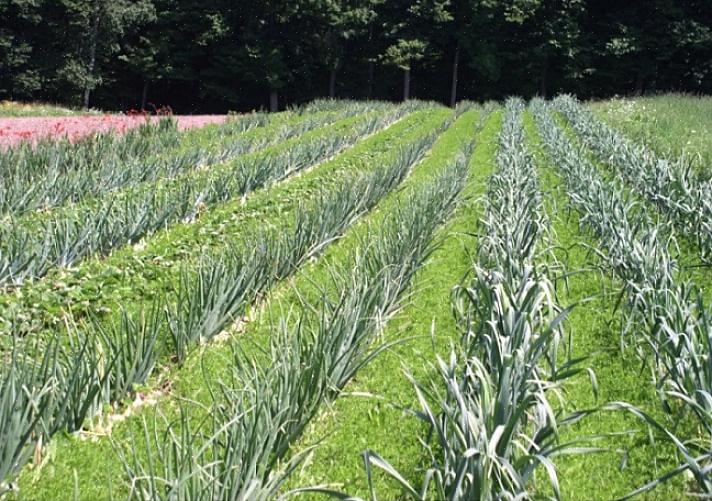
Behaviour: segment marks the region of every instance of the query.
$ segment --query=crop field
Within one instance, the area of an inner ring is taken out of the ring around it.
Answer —
[[[485,500],[550,499],[579,500],[712,498],[712,142],[712,100],[681,95],[585,103],[565,94],[550,100],[511,98],[502,103],[461,102],[454,110],[431,102],[317,101],[283,112],[234,115],[182,123],[180,117],[122,126],[84,126],[84,132],[21,138],[0,146],[0,498],[11,500],[198,500],[343,499]],[[56,120],[103,121],[101,116],[71,117]]]

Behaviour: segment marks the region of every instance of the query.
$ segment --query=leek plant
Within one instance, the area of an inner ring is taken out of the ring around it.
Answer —
[[[635,190],[658,207],[673,220],[683,232],[694,236],[705,260],[712,258],[712,179],[701,177],[684,157],[674,160],[659,157],[647,148],[628,139],[622,134],[597,119],[571,96],[564,95],[554,100],[553,106],[565,116],[577,134],[606,162],[612,165],[617,176],[634,186]]]
[[[50,401],[45,397],[51,389],[51,382],[40,388],[33,388],[25,376],[33,361],[14,348],[0,370],[0,496],[14,489],[11,481],[21,468],[32,456],[36,448],[42,445],[38,423],[49,409]]]
[[[335,293],[324,290],[313,303],[305,299],[300,317],[293,323],[284,318],[275,329],[264,357],[255,358],[238,347],[234,349],[232,375],[213,384],[212,403],[207,410],[183,408],[179,420],[159,419],[153,432],[146,423],[144,437],[135,439],[131,446],[121,450],[132,499],[274,499],[292,471],[298,466],[310,449],[290,454],[290,446],[326,400],[334,398],[359,369],[382,350],[383,346],[371,348],[372,341],[384,323],[396,310],[409,281],[432,249],[432,236],[436,228],[455,207],[467,173],[467,160],[462,156],[425,185],[423,189],[411,195],[377,227],[370,230],[359,242],[345,270],[332,271]]]
[[[111,361],[111,365],[102,367],[107,379],[108,393],[102,395],[102,402],[120,402],[128,396],[132,395],[136,385],[144,383],[153,372],[157,362],[157,342],[162,325],[163,317],[160,310],[155,308],[137,315],[130,315],[123,309],[119,318],[106,323],[94,318],[90,319],[90,327],[97,335],[107,359]]]
[[[397,108],[387,113],[370,113],[355,121],[349,131],[324,129],[321,133],[293,142],[271,154],[255,155],[234,161],[207,172],[201,172],[126,191],[114,193],[93,202],[70,207],[31,220],[11,221],[0,228],[0,285],[21,284],[25,279],[43,277],[51,268],[68,266],[89,255],[106,253],[120,246],[137,241],[152,232],[179,221],[187,222],[197,218],[205,207],[221,203],[287,177],[329,157],[363,137],[391,123],[404,114],[404,109]]]
[[[480,221],[479,247],[475,259],[472,283],[453,290],[453,306],[462,334],[459,346],[453,347],[448,360],[438,359],[433,368],[434,377],[427,383],[417,382],[410,376],[422,409],[418,414],[427,425],[434,442],[423,440],[430,461],[421,485],[416,488],[386,460],[371,450],[363,453],[373,500],[377,499],[371,480],[374,466],[379,468],[401,485],[407,496],[414,499],[469,500],[527,499],[535,468],[544,466],[556,496],[560,498],[553,457],[573,451],[574,443],[559,443],[557,430],[580,419],[585,413],[562,416],[548,403],[552,393],[559,397],[558,383],[578,370],[575,362],[567,362],[557,368],[556,359],[566,313],[557,303],[554,285],[549,277],[551,271],[542,256],[547,250],[548,227],[533,163],[525,147],[521,116],[524,106],[520,99],[509,99],[507,103],[497,159],[499,170],[490,180],[485,217]]]
[[[674,254],[678,246],[669,224],[654,223],[622,189],[605,182],[581,150],[576,148],[552,119],[544,102],[536,99],[532,105],[544,143],[565,180],[571,202],[581,213],[581,224],[591,228],[598,236],[606,250],[596,251],[623,280],[627,322],[623,332],[624,338],[633,336],[640,355],[645,359],[652,358],[659,393],[664,409],[678,419],[681,414],[691,414],[698,420],[700,436],[681,440],[662,425],[640,411],[622,402],[616,406],[629,410],[663,432],[678,448],[685,462],[676,472],[690,471],[702,493],[712,494],[712,484],[709,473],[712,468],[712,333],[708,308],[704,305],[700,291],[690,282],[680,279]],[[642,489],[648,490],[670,476],[665,475]]]
[[[364,101],[345,99],[316,99],[304,105],[300,109],[301,112],[308,113],[337,112],[354,107],[364,112],[376,110],[387,110],[392,108],[393,104],[388,101],[380,101],[374,100]],[[415,100],[411,100],[398,105],[405,108],[409,113],[428,108],[440,106],[440,104],[435,102]]]

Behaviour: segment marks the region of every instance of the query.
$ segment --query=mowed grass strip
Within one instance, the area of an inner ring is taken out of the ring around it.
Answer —
[[[46,116],[70,116],[97,115],[103,112],[93,109],[75,109],[49,103],[35,102],[23,102],[8,100],[0,101],[0,117],[23,117]]]
[[[76,470],[81,499],[103,499],[108,497],[108,485],[113,478],[115,487],[121,493],[121,486],[116,484],[123,473],[121,464],[112,447],[111,440],[125,444],[133,437],[143,436],[142,418],[146,417],[153,427],[154,408],[143,408],[127,420],[114,424],[110,439],[100,430],[80,435],[60,437],[49,445],[45,463],[42,467],[26,470],[19,481],[24,499],[60,499],[74,490],[74,474]],[[210,402],[210,394],[208,385],[231,371],[230,359],[231,345],[218,343],[206,346],[190,355],[184,365],[173,373],[166,381],[170,387],[167,397],[160,398],[157,407],[161,413],[170,417],[177,415],[179,402]],[[247,324],[244,334],[246,344],[253,346],[252,342],[268,342],[274,325],[270,315],[262,315],[256,322]],[[435,109],[419,117],[418,131],[433,131],[452,113],[444,109]],[[347,177],[376,166],[382,155],[374,155],[351,164],[352,170],[339,173]],[[275,297],[291,297],[290,305],[297,306],[303,296],[293,291],[288,283],[277,287],[277,291],[268,295]],[[326,170],[323,177],[316,177],[309,186],[322,188],[334,183],[334,170]],[[281,311],[284,303],[267,300],[262,309],[266,311]],[[314,277],[308,274],[293,284],[301,291],[306,288]],[[391,140],[397,144],[410,136],[401,131],[398,140]],[[255,225],[264,224],[265,220],[255,221]],[[411,131],[410,137],[418,137],[415,132]],[[289,213],[281,213],[282,218],[288,217]],[[92,435],[96,438],[96,442],[91,440]],[[273,218],[279,214],[270,213]],[[336,246],[344,246],[340,241]]]
[[[588,374],[584,372],[569,380],[565,386],[567,405],[570,409],[588,409],[613,401],[627,401],[659,419],[664,419],[649,369],[643,368],[634,352],[620,350],[621,314],[615,308],[622,285],[609,271],[601,270],[597,259],[586,246],[597,247],[595,239],[579,228],[580,213],[570,207],[566,187],[545,151],[531,113],[527,111],[523,120],[530,147],[539,169],[546,210],[552,220],[556,256],[568,274],[567,280],[560,279],[558,285],[559,303],[565,306],[575,305],[567,319],[568,328],[572,335],[572,357],[590,357],[584,364],[595,371],[598,387],[598,400],[593,394]],[[624,495],[677,465],[674,448],[663,440],[651,443],[646,427],[628,412],[597,412],[564,431],[560,440],[564,441],[607,434],[617,434],[604,439],[592,441],[591,446],[607,448],[609,452],[563,456],[556,461],[563,499],[608,500]],[[677,479],[646,495],[646,499],[679,499],[685,489]]]
[[[444,120],[444,110],[417,112],[362,141],[331,159],[323,162],[311,170],[289,178],[278,184],[253,192],[245,199],[232,201],[215,207],[202,214],[192,223],[179,223],[135,245],[118,249],[105,258],[93,258],[82,262],[75,268],[54,270],[44,279],[0,297],[0,328],[5,331],[12,329],[26,334],[59,328],[63,325],[66,313],[70,311],[77,319],[89,312],[109,314],[119,306],[150,302],[170,290],[172,281],[177,279],[180,265],[194,261],[210,250],[229,244],[242,234],[246,234],[265,224],[284,224],[299,204],[314,197],[321,188],[333,186],[338,179],[369,165],[378,158],[388,154],[395,144],[405,143],[425,134],[440,121]]]
[[[494,156],[502,115],[499,111],[489,116],[476,137],[475,150],[469,165],[470,174],[463,196],[464,201],[451,219],[436,235],[439,245],[413,281],[409,300],[402,310],[389,322],[379,341],[386,342],[402,341],[383,352],[346,387],[346,393],[326,408],[322,414],[308,429],[295,450],[319,443],[305,466],[298,471],[289,487],[327,484],[348,494],[368,498],[369,492],[361,452],[370,448],[387,458],[402,473],[418,479],[425,459],[424,450],[416,438],[423,435],[423,424],[408,411],[419,409],[413,388],[404,373],[405,368],[418,379],[425,376],[428,370],[427,365],[437,354],[444,355],[458,337],[449,301],[452,287],[463,279],[471,266],[468,251],[472,246],[474,226],[482,210],[480,197],[486,189],[487,181],[494,167]],[[420,169],[421,176],[431,175],[443,161],[466,142],[472,140],[476,132],[475,120],[465,125],[445,141],[445,136],[428,161],[428,169]],[[375,490],[384,499],[395,499],[401,495],[400,487],[376,473]]]

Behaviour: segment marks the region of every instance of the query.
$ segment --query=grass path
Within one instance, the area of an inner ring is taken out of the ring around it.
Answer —
[[[0,102],[0,117],[7,117],[44,116],[72,116],[95,115],[103,113],[93,109],[87,110],[70,108],[56,104],[39,102],[25,102],[8,100],[4,100]]]
[[[614,308],[621,286],[617,280],[595,268],[596,261],[584,245],[594,245],[595,241],[579,229],[580,214],[568,208],[565,186],[545,153],[531,114],[526,112],[524,119],[528,140],[540,171],[546,209],[551,218],[557,244],[556,256],[570,275],[567,288],[561,280],[558,285],[559,301],[564,306],[581,303],[571,311],[567,324],[573,336],[572,357],[589,356],[586,365],[594,370],[598,383],[598,401],[594,397],[587,374],[582,373],[568,382],[565,388],[568,405],[571,409],[587,409],[607,402],[623,400],[639,407],[659,418],[663,418],[650,374],[646,369],[641,371],[639,361],[634,353],[620,351],[620,314]],[[674,451],[665,441],[652,445],[641,422],[629,414],[621,412],[601,412],[588,417],[564,433],[562,440],[602,434],[635,432],[598,441],[593,445],[609,448],[610,452],[562,457],[557,464],[563,499],[607,500],[626,494],[675,465]],[[649,493],[645,499],[679,499],[682,487],[678,479]],[[627,466],[621,470],[623,455],[622,450],[628,450]]]
[[[450,290],[467,274],[471,260],[467,255],[472,239],[471,233],[481,212],[480,197],[486,188],[486,182],[493,169],[497,135],[501,122],[501,113],[497,112],[488,118],[476,141],[476,148],[470,163],[470,177],[464,194],[468,199],[437,235],[440,245],[413,281],[411,301],[389,322],[383,333],[381,341],[407,340],[382,353],[347,386],[345,395],[336,400],[307,430],[300,445],[304,447],[320,441],[308,463],[293,480],[291,487],[329,483],[349,494],[368,497],[367,484],[360,453],[370,447],[390,460],[400,471],[417,479],[422,476],[419,470],[424,451],[416,438],[422,435],[420,422],[403,409],[418,409],[413,389],[403,372],[405,366],[417,378],[425,373],[437,354],[445,353],[456,336],[454,321],[450,308]],[[393,499],[401,493],[397,486],[377,476],[376,490],[383,499]],[[431,326],[434,330],[434,337],[430,337]],[[474,129],[467,129],[467,133],[474,134]]]
[[[49,455],[44,466],[34,471],[29,469],[25,471],[20,483],[24,499],[57,499],[57,492],[62,497],[72,492],[76,471],[80,499],[106,499],[109,480],[113,478],[114,489],[121,489],[119,485],[123,472],[120,462],[112,447],[111,440],[104,436],[96,437],[96,441],[87,440],[85,435],[65,437],[50,444]],[[110,439],[127,447],[133,438],[142,436],[142,423],[145,418],[153,429],[157,409],[163,416],[176,417],[181,401],[210,402],[208,385],[228,375],[231,370],[231,351],[233,346],[229,343],[214,343],[194,352],[180,369],[176,370],[170,379],[170,392],[167,397],[159,399],[156,407],[144,407],[127,420],[115,425]],[[328,248],[323,258],[308,266],[295,277],[269,293],[267,299],[254,315],[254,321],[235,332],[233,338],[257,357],[260,352],[258,346],[268,343],[276,323],[275,313],[280,320],[287,311],[298,309],[313,281],[323,279],[334,262],[340,262],[342,267],[349,266],[342,261],[349,258],[349,253],[360,241],[355,228],[347,232],[347,236]],[[453,128],[471,120],[474,112],[462,116]],[[364,169],[378,161],[376,157],[359,167]],[[443,110],[437,115],[442,119],[451,112]],[[420,124],[432,129],[435,124],[425,121]],[[415,182],[409,178],[404,182],[410,186]],[[382,203],[376,211],[376,216],[384,208]],[[421,170],[422,165],[417,165],[414,176]],[[355,225],[365,228],[365,221]],[[200,414],[194,406],[191,411]],[[373,219],[373,214],[365,219]]]

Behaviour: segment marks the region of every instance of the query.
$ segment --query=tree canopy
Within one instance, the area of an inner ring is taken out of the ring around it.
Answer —
[[[712,93],[712,4],[707,0],[615,0],[94,0],[0,0],[0,99],[39,100],[120,110],[169,104],[176,112],[219,112],[267,107],[277,108],[319,97],[401,99],[407,96],[450,103],[457,99],[498,99],[514,93],[525,96],[572,92],[584,98],[671,90]]]

